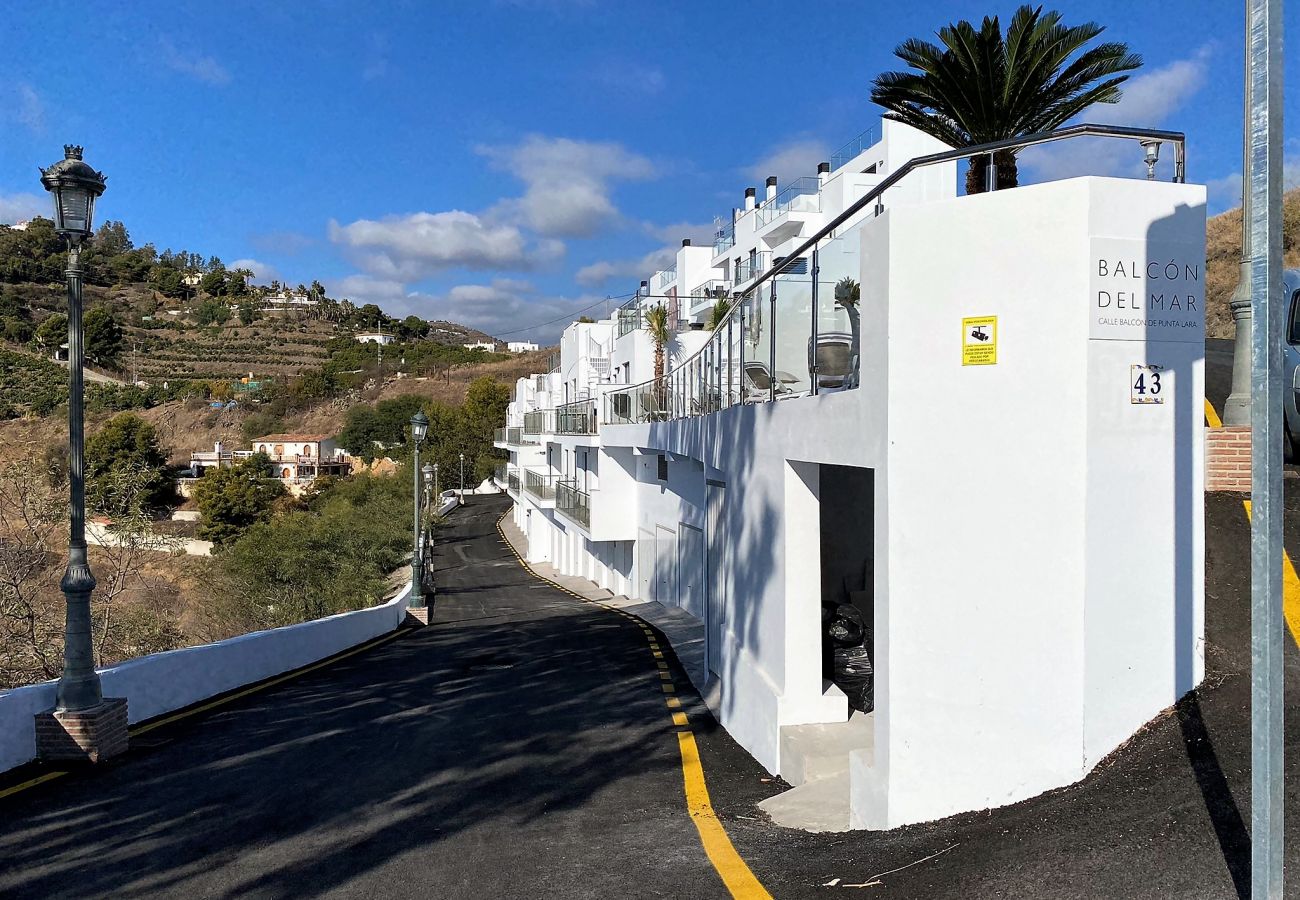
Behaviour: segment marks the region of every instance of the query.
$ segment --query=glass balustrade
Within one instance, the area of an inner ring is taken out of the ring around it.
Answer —
[[[525,413],[524,422],[521,434],[527,436],[534,436],[555,433],[555,410],[551,409],[537,410]]]
[[[590,521],[590,495],[586,492],[579,490],[575,479],[561,479],[556,482],[555,490],[556,510],[585,527],[589,527]]]
[[[520,490],[520,481],[519,470],[516,468],[512,468],[507,471],[506,480],[508,490],[514,494],[518,494]]]
[[[735,268],[735,282],[737,286],[752,280],[771,267],[772,257],[770,252],[761,252],[752,257],[740,261]]]
[[[591,400],[582,400],[560,406],[556,410],[556,433],[563,435],[592,435],[597,433],[598,418],[597,414],[598,402]]]
[[[757,227],[761,228],[773,222],[777,219],[791,212],[819,212],[821,208],[820,181],[816,176],[805,176],[797,179],[786,187],[772,200],[767,202],[757,210]]]
[[[830,164],[832,172],[836,171],[846,165],[865,150],[869,148],[879,140],[879,129],[873,126],[849,141],[832,155],[830,159]]]
[[[551,500],[555,498],[556,475],[525,469],[524,474],[524,489],[532,496],[541,500]]]

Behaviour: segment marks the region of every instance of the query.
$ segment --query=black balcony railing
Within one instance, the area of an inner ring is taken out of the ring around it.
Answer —
[[[520,490],[520,479],[518,469],[509,469],[506,478],[508,490],[512,493],[518,494]]]
[[[556,484],[555,490],[556,508],[562,514],[585,527],[589,527],[590,519],[590,495],[586,492],[579,490],[575,479],[560,479]]]

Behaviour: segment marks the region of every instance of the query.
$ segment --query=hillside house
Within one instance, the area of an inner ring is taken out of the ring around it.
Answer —
[[[264,453],[270,461],[272,475],[282,481],[291,493],[298,494],[320,476],[348,476],[352,470],[352,458],[347,451],[337,446],[333,438],[319,434],[272,434],[257,438],[247,450],[228,450],[222,442],[217,442],[212,451],[202,450],[192,452],[190,463],[191,476],[178,479],[180,494],[188,497],[194,481],[202,477],[211,469],[227,468],[249,458],[255,453]]]

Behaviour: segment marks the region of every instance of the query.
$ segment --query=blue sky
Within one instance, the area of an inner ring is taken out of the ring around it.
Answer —
[[[378,302],[388,311],[461,321],[501,336],[553,339],[560,326],[531,327],[628,292],[687,236],[701,241],[761,177],[812,174],[817,162],[879,119],[868,99],[872,77],[896,66],[892,48],[954,19],[1011,14],[1014,2],[726,4],[530,0],[436,3],[194,4],[138,0],[130,5],[86,2],[65,18],[32,3],[9,11],[0,46],[0,223],[45,211],[35,168],[58,159],[63,142],[78,142],[110,181],[97,217],[124,220],[136,239],[247,262],[263,278],[324,282],[333,296]],[[1189,136],[1189,179],[1209,184],[1212,213],[1236,204],[1240,172],[1242,3],[1228,0],[1182,0],[1174,4],[1070,0],[1066,21],[1096,20],[1146,58],[1123,103],[1084,118],[1183,129]],[[1065,150],[1025,159],[1028,178],[1065,174],[1132,173],[1140,169],[1132,153]],[[1300,170],[1300,103],[1286,105],[1292,180]],[[1287,75],[1293,99],[1300,91],[1300,54],[1291,53]],[[1288,4],[1286,31],[1300,36],[1300,4]],[[55,59],[59,47],[77,48],[75,57]]]

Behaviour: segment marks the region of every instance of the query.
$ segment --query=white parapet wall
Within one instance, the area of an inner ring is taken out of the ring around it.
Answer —
[[[132,724],[180,709],[214,696],[315,662],[395,630],[405,619],[410,586],[382,605],[299,624],[247,634],[222,641],[150,655],[100,670],[104,697],[127,697],[129,720]],[[0,773],[36,758],[34,715],[55,705],[56,682],[47,682],[0,693]]]

